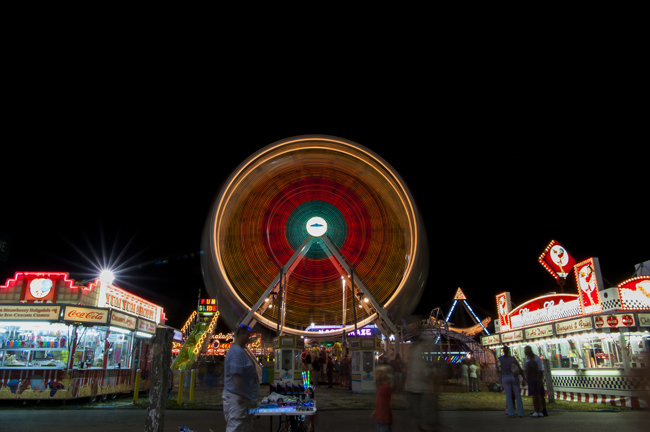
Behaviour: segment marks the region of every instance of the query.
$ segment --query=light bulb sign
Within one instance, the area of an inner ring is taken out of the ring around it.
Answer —
[[[572,269],[576,262],[574,258],[569,255],[565,248],[554,240],[552,240],[538,260],[550,274],[557,279],[565,279]]]
[[[200,299],[199,304],[199,308],[198,310],[199,314],[204,313],[213,313],[217,312],[217,299]]]
[[[602,311],[601,299],[599,293],[603,286],[602,278],[598,258],[593,257],[581,262],[575,265],[575,275],[579,291],[580,304],[581,308],[581,314],[584,315],[598,313]]]

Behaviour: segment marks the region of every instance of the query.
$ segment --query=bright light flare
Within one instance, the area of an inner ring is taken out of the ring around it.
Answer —
[[[113,271],[108,269],[104,269],[106,270],[102,270],[99,277],[102,283],[108,285],[112,284],[115,279],[115,275]]]

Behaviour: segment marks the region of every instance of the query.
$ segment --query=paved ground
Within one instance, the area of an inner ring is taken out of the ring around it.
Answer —
[[[648,412],[633,411],[615,412],[579,412],[573,411],[551,412],[549,417],[541,419],[529,418],[508,418],[503,412],[493,411],[488,412],[476,411],[441,411],[442,429],[447,432],[469,431],[473,432],[520,431],[529,432],[568,431],[572,432],[591,431],[612,431],[621,430],[630,432],[648,430],[650,416]],[[120,432],[143,431],[146,411],[135,409],[126,410],[104,409],[80,410],[0,410],[0,432],[86,432]],[[199,432],[220,432],[226,430],[222,411],[216,410],[185,411],[177,410],[168,410],[165,414],[165,432],[178,432],[178,426],[188,426]],[[369,419],[370,411],[321,411],[316,418],[316,432],[343,431],[370,432],[375,430],[373,422]],[[408,425],[407,410],[396,410],[394,414],[393,432],[410,432],[414,430]],[[255,422],[254,431],[269,431],[269,418],[261,418]],[[277,430],[277,418],[274,422],[273,432]]]

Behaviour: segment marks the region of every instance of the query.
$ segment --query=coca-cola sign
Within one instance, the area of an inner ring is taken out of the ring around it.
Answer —
[[[64,321],[89,323],[104,324],[108,323],[108,310],[102,309],[94,309],[75,306],[66,306],[64,312]]]

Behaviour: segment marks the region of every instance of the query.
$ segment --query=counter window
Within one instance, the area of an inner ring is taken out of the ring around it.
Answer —
[[[109,346],[108,344],[107,368],[129,368],[130,346],[131,346],[132,334],[130,331],[121,331],[113,327],[111,327],[108,339]]]
[[[103,367],[103,361],[107,331],[109,327],[98,326],[94,327],[78,327],[77,330],[78,343],[75,351],[74,364],[74,368],[80,368]]]
[[[63,368],[67,366],[69,352],[68,341],[70,336],[68,332],[70,328],[66,325],[57,323],[45,323],[29,322],[25,323],[15,322],[0,323],[0,366],[9,367],[50,367]]]

